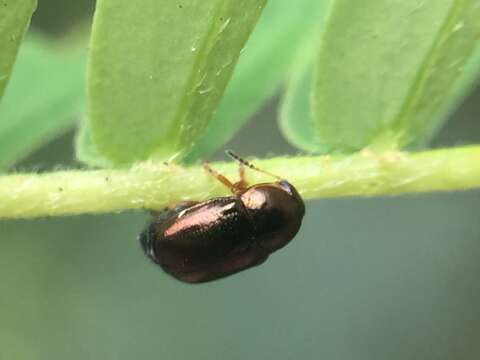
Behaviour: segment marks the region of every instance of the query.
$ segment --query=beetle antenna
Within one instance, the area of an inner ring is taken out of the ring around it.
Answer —
[[[282,178],[276,175],[265,170],[260,169],[238,155],[231,150],[225,150],[226,154],[235,160],[244,165],[254,170],[265,174],[273,177],[279,180],[282,180]]]

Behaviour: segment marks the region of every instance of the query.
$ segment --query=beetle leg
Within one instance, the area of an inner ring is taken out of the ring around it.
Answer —
[[[219,173],[215,170],[211,168],[207,161],[203,161],[203,166],[205,170],[228,188],[229,188],[232,193],[238,193],[240,189],[223,175]]]
[[[244,190],[248,188],[248,184],[245,178],[245,167],[243,163],[239,163],[239,176],[240,180],[233,185],[238,189],[238,191]]]

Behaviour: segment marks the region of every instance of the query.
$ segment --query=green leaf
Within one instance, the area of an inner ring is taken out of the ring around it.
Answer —
[[[76,156],[78,160],[93,167],[104,168],[111,168],[115,166],[107,159],[101,156],[92,141],[91,137],[91,133],[88,121],[84,120],[80,122],[79,126],[75,140],[75,144]]]
[[[312,62],[296,68],[292,73],[286,85],[286,89],[282,100],[279,117],[279,123],[281,131],[289,142],[293,145],[307,152],[316,152],[318,151],[313,124],[310,103],[310,95],[312,87],[313,69]]]
[[[24,34],[29,24],[31,16],[35,9],[37,4],[36,0],[0,0],[0,42],[1,46],[0,57],[0,98],[2,97],[16,58],[18,49]]]
[[[98,0],[92,34],[90,59],[88,67],[88,115],[93,143],[100,154],[116,164],[126,164],[151,157],[165,159],[188,151],[201,133],[217,107],[241,50],[254,26],[266,0],[185,0],[181,2],[171,1],[145,0],[140,2],[127,0]]]
[[[448,117],[462,102],[467,95],[473,91],[474,87],[478,82],[480,78],[480,44],[477,44],[475,51],[468,61],[464,66],[461,71],[458,78],[450,89],[449,95],[438,109],[434,117],[437,120],[432,122],[430,131],[425,131],[424,136],[418,138],[414,143],[416,145],[422,146],[430,140]]]
[[[288,72],[293,63],[314,51],[318,34],[326,8],[330,0],[319,1],[315,0],[275,0],[269,2],[242,55],[224,97],[216,114],[190,155],[188,160],[195,160],[209,155],[230,139],[239,128],[246,123],[249,117],[268,97],[272,96],[285,79]]]
[[[50,43],[38,37],[27,37],[23,43],[13,72],[11,81],[6,91],[0,107],[0,169],[5,169],[34,150],[72,127],[75,120],[75,115],[79,113],[83,106],[84,100],[84,83],[85,53],[68,53],[55,48]]]
[[[467,92],[472,91],[474,87],[480,79],[480,41],[476,47],[474,52],[469,61],[466,65],[461,78],[457,85],[461,88],[466,90]]]
[[[368,145],[379,149],[401,146],[420,141],[429,136],[440,124],[444,117],[439,115],[452,106],[449,99],[456,98],[456,103],[462,97],[455,93],[463,88],[456,85],[462,78],[462,71],[470,59],[479,40],[480,26],[480,8],[478,0],[447,0],[429,1],[407,0],[398,1],[384,0],[373,0],[366,2],[354,2],[347,0],[335,0],[332,5],[331,12],[321,39],[320,51],[315,67],[315,80],[313,90],[313,117],[320,147],[330,151],[352,152]]]

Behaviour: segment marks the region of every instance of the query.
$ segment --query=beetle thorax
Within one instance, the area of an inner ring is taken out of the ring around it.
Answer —
[[[274,184],[261,184],[249,188],[246,192],[241,195],[241,199],[248,213],[253,221],[258,239],[259,245],[271,251],[273,251],[286,245],[296,234],[300,226],[305,211],[303,202],[298,199]]]

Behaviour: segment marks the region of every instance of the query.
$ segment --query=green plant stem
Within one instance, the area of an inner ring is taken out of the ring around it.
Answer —
[[[0,177],[0,218],[27,218],[76,214],[118,212],[130,209],[161,209],[170,204],[183,200],[200,200],[228,194],[228,189],[206,173],[200,166],[185,168],[160,163],[144,162],[126,170],[64,171],[45,174],[14,174]],[[395,195],[401,194],[441,191],[454,191],[480,188],[480,145],[415,153],[395,152],[377,154],[366,150],[350,156],[292,157],[281,157],[254,161],[257,166],[286,178],[295,185],[305,199],[317,199],[327,197]],[[238,178],[238,165],[231,163],[212,163],[213,167],[234,181]],[[247,180],[251,183],[273,180],[267,176],[247,169]]]

